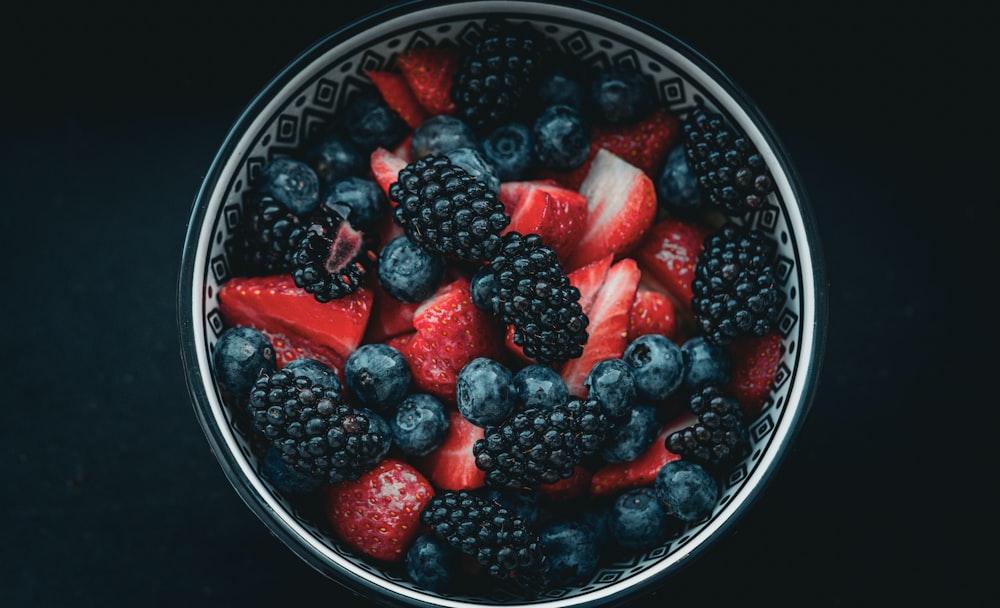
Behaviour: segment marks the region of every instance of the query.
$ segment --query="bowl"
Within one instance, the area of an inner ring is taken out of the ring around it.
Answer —
[[[595,606],[620,604],[657,589],[726,534],[761,494],[783,460],[806,416],[815,392],[825,336],[826,310],[821,250],[808,200],[787,154],[767,120],[741,89],[699,52],[660,27],[604,5],[588,2],[465,1],[461,2],[408,2],[386,8],[330,34],[297,56],[248,105],[224,140],[194,200],[178,284],[178,319],[183,361],[194,410],[211,448],[237,493],[268,529],[307,564],[355,593],[387,605],[434,606],[505,605]],[[780,335],[781,353],[759,412],[748,421],[748,455],[728,468],[720,478],[719,499],[709,515],[685,525],[662,544],[606,561],[585,581],[568,586],[552,586],[537,595],[526,595],[503,585],[485,585],[469,593],[430,592],[407,578],[400,568],[360,556],[331,533],[315,506],[279,490],[262,474],[263,458],[259,437],[247,428],[219,385],[212,361],[213,348],[226,328],[219,301],[220,289],[235,276],[232,242],[254,183],[268,159],[296,153],[329,126],[357,92],[370,88],[367,72],[393,69],[394,58],[408,49],[443,45],[462,47],[479,36],[487,15],[529,21],[568,56],[590,66],[630,66],[651,77],[658,103],[681,119],[699,105],[714,108],[746,135],[767,163],[775,186],[763,206],[739,216],[736,221],[768,234],[777,246],[775,274],[787,298],[772,330]]]

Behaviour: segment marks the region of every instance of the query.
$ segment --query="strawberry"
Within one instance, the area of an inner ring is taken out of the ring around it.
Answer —
[[[407,462],[389,457],[355,481],[346,481],[325,486],[323,490],[323,505],[328,521],[339,539],[362,554],[386,562],[398,562],[403,559],[411,543],[421,532],[420,513],[434,495],[434,489],[421,472]]]
[[[680,458],[680,456],[668,450],[665,445],[666,438],[672,433],[687,427],[698,421],[694,414],[684,413],[662,427],[655,440],[649,448],[637,458],[631,461],[618,463],[608,463],[595,470],[591,478],[590,493],[592,497],[603,497],[612,496],[633,488],[652,485],[660,469],[666,463]]]
[[[783,353],[782,337],[776,332],[771,332],[760,337],[749,336],[738,339],[728,347],[732,361],[731,375],[728,388],[733,395],[737,399],[750,420],[756,418],[766,402],[778,373],[779,366]]]
[[[646,271],[662,284],[685,310],[690,310],[692,295],[691,285],[697,260],[704,248],[704,240],[712,232],[708,226],[691,220],[686,220],[669,217],[654,224],[635,252],[635,257]]]
[[[274,275],[262,277],[234,277],[221,287],[218,294],[220,311],[227,326],[247,325],[257,329],[284,345],[279,353],[281,366],[296,357],[309,356],[318,359],[339,370],[350,353],[359,346],[372,310],[373,294],[369,288],[363,287],[348,296],[325,303],[318,302],[312,295],[295,285],[290,275]]]
[[[458,490],[479,488],[485,486],[485,472],[476,466],[473,454],[473,446],[477,440],[484,437],[486,431],[466,419],[457,409],[450,408],[445,411],[449,422],[448,432],[441,446],[429,454],[419,459],[415,464],[430,480],[435,487],[441,490]]]
[[[402,117],[411,129],[415,128],[428,117],[427,111],[420,103],[414,94],[407,81],[400,73],[381,70],[370,70],[365,73],[376,87],[387,104]]]
[[[471,299],[469,279],[457,278],[443,286],[414,312],[413,325],[416,333],[400,349],[410,364],[414,384],[417,389],[431,394],[450,404],[455,402],[455,389],[458,373],[465,364],[478,357],[500,358],[503,353],[503,337],[502,328],[491,315],[475,306]]]
[[[604,359],[621,357],[627,345],[627,336],[630,314],[641,274],[635,261],[630,258],[625,258],[617,262],[608,270],[600,289],[587,311],[591,323],[588,327],[589,337],[580,357],[567,361],[560,369],[560,374],[564,380],[571,395],[585,397],[587,393],[584,383],[594,364]]]
[[[565,264],[585,227],[587,215],[587,199],[580,193],[559,186],[550,181],[535,181],[502,183],[500,197],[511,218],[510,223],[504,232],[514,231],[523,234],[539,234],[545,243],[554,250],[559,260]]]
[[[399,172],[407,165],[407,161],[397,153],[381,147],[377,147],[370,155],[370,166],[373,178],[381,187],[387,197],[390,186],[397,181]],[[390,205],[395,205],[395,202],[390,199]]]
[[[539,485],[537,490],[540,497],[551,502],[562,502],[574,499],[583,495],[588,492],[590,486],[592,474],[588,468],[578,465],[574,467],[573,474],[569,477],[555,482]]]
[[[580,187],[580,193],[587,198],[588,208],[586,226],[567,264],[568,268],[576,268],[611,253],[620,258],[630,253],[640,242],[654,221],[657,205],[654,183],[643,171],[612,153],[600,149],[595,157],[586,177]]]
[[[384,342],[388,339],[396,336],[414,331],[413,318],[421,303],[409,303],[400,301],[388,295],[377,280],[372,282],[372,289],[374,293],[373,307],[364,337],[364,342]]]
[[[430,115],[451,114],[455,112],[455,105],[450,96],[453,76],[458,68],[460,57],[460,49],[452,47],[423,47],[409,49],[396,56],[396,65],[420,104]]]
[[[652,333],[665,335],[673,340],[677,338],[677,320],[672,299],[664,293],[640,287],[637,291],[630,313],[627,341],[631,342],[639,336]]]

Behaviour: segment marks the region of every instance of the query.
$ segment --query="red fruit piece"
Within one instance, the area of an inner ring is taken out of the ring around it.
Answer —
[[[729,390],[738,401],[748,418],[752,420],[757,417],[766,402],[777,375],[784,348],[781,336],[775,331],[760,337],[754,336],[743,337],[735,341],[728,347],[732,361],[732,367],[729,386]]]
[[[382,97],[389,107],[396,111],[411,128],[415,128],[428,117],[427,111],[420,103],[414,94],[407,81],[401,74],[396,72],[371,70],[365,73],[379,91]]]
[[[566,383],[569,393],[574,396],[585,397],[587,393],[584,383],[593,365],[604,359],[621,357],[627,345],[627,335],[631,311],[641,274],[635,261],[629,257],[617,262],[608,270],[600,289],[587,311],[589,322],[588,329],[589,337],[580,357],[568,361],[560,368],[560,374]]]
[[[359,346],[371,313],[373,295],[370,289],[362,287],[352,294],[320,304],[312,295],[295,285],[290,275],[273,275],[264,277],[235,277],[224,284],[219,291],[219,307],[226,326],[246,325],[253,327],[270,336],[279,336],[286,346],[284,357],[310,356],[321,360],[340,370],[349,354]],[[281,360],[279,366],[289,361]]]
[[[588,200],[588,209],[586,226],[567,264],[568,269],[576,268],[611,253],[620,258],[631,252],[641,241],[653,223],[656,211],[657,201],[653,181],[640,169],[610,152],[601,149],[595,157],[586,178],[580,186],[580,191]]]
[[[397,181],[399,172],[407,165],[407,161],[397,153],[381,147],[377,147],[370,155],[370,166],[373,178],[380,186],[387,196],[390,186]],[[389,199],[391,205],[395,205],[395,202]]]
[[[388,458],[355,481],[347,481],[326,486],[323,491],[323,502],[326,515],[333,530],[339,539],[362,554],[387,562],[397,562],[403,559],[409,546],[422,529],[419,519],[421,512],[434,495],[434,489],[425,477],[409,463],[392,458]]]
[[[677,336],[677,320],[672,299],[667,294],[639,287],[631,308],[627,341],[631,342],[641,335],[648,334],[662,334],[675,341]]]
[[[573,473],[570,477],[551,483],[538,485],[538,493],[540,497],[551,502],[561,502],[574,499],[588,492],[590,486],[592,474],[590,470],[582,466],[578,465],[574,467]]]
[[[501,198],[511,218],[510,223],[504,232],[514,231],[523,234],[539,234],[547,246],[552,248],[561,262],[565,263],[569,258],[586,225],[588,206],[587,200],[582,194],[557,185],[547,180],[541,181],[510,182],[501,185]]]
[[[697,422],[697,418],[689,413],[685,413],[663,426],[652,445],[635,460],[619,463],[609,463],[596,470],[591,477],[590,494],[595,497],[613,496],[629,489],[652,485],[660,469],[666,463],[680,458],[680,456],[666,449],[665,441],[669,434],[687,427]]]
[[[372,281],[374,296],[372,311],[364,337],[364,342],[384,342],[390,338],[403,334],[414,332],[413,319],[416,311],[422,303],[414,303],[402,302],[388,295],[377,281]]]
[[[396,65],[422,107],[431,115],[455,113],[455,105],[451,98],[452,77],[458,68],[460,57],[460,49],[453,47],[423,47],[408,49],[397,56]]]
[[[473,446],[477,440],[483,438],[485,434],[484,429],[470,422],[455,409],[446,409],[449,425],[448,432],[441,446],[429,454],[417,460],[415,464],[427,477],[435,487],[441,490],[458,490],[479,488],[485,486],[485,472],[476,466],[473,451]]]
[[[648,272],[667,289],[672,296],[689,311],[692,295],[691,285],[698,257],[704,249],[704,240],[712,232],[708,226],[691,221],[672,218],[667,218],[654,224],[635,252],[635,257],[643,267]]]

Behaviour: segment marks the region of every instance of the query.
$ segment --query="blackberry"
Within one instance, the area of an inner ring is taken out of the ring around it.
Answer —
[[[514,118],[521,109],[525,91],[532,90],[542,64],[542,42],[530,25],[523,23],[517,24],[502,20],[495,19],[486,21],[482,36],[469,52],[464,54],[452,81],[451,96],[456,106],[457,115],[479,133],[484,133]]]
[[[688,427],[672,433],[666,438],[665,445],[669,451],[714,470],[733,464],[749,452],[749,436],[743,411],[738,401],[726,393],[719,385],[709,385],[690,395],[689,408],[699,421]]]
[[[738,337],[749,335],[763,336],[774,327],[786,296],[775,280],[774,264],[776,253],[776,244],[761,231],[744,227],[728,222],[704,240],[704,248],[696,263],[692,289],[691,307],[706,340],[715,345],[729,345]]]
[[[250,190],[244,198],[244,212],[236,232],[236,238],[240,261],[244,264],[241,274],[256,275],[285,274],[290,269],[289,256],[291,248],[290,235],[301,223],[300,218],[286,206],[270,196],[264,195],[255,190]]]
[[[345,404],[340,393],[328,384],[314,383],[307,375],[280,370],[260,376],[251,390],[248,407],[254,427],[280,452],[282,459],[296,470],[331,483],[357,479],[363,473],[371,469],[385,456],[391,445],[391,436],[384,431],[385,425],[372,420],[373,415]]]
[[[511,222],[503,205],[484,183],[443,155],[429,155],[408,165],[399,171],[397,181],[389,188],[389,197],[398,204],[394,210],[394,218],[412,242],[430,251],[451,258],[472,262],[490,260],[499,249],[501,243],[500,232]]]
[[[540,591],[545,584],[549,561],[541,546],[537,533],[528,526],[522,517],[500,503],[475,493],[463,491],[442,491],[432,498],[421,513],[420,521],[448,545],[464,554],[474,557],[490,576],[513,583],[525,591]]]
[[[499,425],[486,427],[484,437],[473,444],[473,452],[477,467],[486,472],[486,482],[489,487],[522,488],[534,488],[541,484],[552,483],[572,476],[575,466],[598,451],[604,442],[608,422],[596,400],[574,398],[551,407],[529,408],[516,412]]]
[[[320,302],[326,302],[346,296],[356,291],[361,285],[377,258],[376,249],[377,243],[374,235],[357,230],[330,204],[324,203],[308,222],[294,231],[290,239],[295,245],[290,257],[292,276],[296,285],[310,293]]]
[[[722,115],[699,106],[692,110],[682,125],[685,142],[684,148],[689,165],[697,176],[699,186],[706,199],[718,207],[737,214],[762,207],[773,188],[773,179],[763,158],[750,139],[727,122]]]
[[[486,309],[500,317],[506,324],[514,326],[513,342],[524,350],[525,355],[543,364],[565,361],[580,356],[588,339],[587,327],[589,320],[579,304],[580,291],[571,284],[553,250],[544,244],[540,236],[536,234],[521,235],[515,231],[503,235],[500,251],[482,271],[492,276],[493,285],[491,294],[487,296]]]

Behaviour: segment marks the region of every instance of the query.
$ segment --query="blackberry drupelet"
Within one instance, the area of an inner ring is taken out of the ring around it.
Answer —
[[[514,23],[502,20],[492,19],[485,23],[482,36],[469,52],[465,53],[453,79],[451,95],[456,105],[457,115],[479,133],[486,133],[515,117],[521,108],[525,92],[532,90],[542,64],[542,41],[528,23]]]
[[[244,197],[244,206],[242,218],[235,234],[238,254],[244,268],[239,269],[241,274],[254,275],[282,274],[289,271],[290,267],[289,257],[292,246],[290,235],[301,223],[301,219],[286,206],[270,196],[264,195],[256,190],[250,190]]]
[[[398,172],[398,180],[390,186],[389,197],[398,204],[394,210],[394,218],[412,242],[430,251],[450,258],[473,262],[490,260],[501,246],[500,232],[511,222],[503,205],[484,183],[442,155],[429,155],[408,165]]]
[[[608,422],[596,400],[573,398],[566,402],[550,407],[529,408],[516,412],[499,425],[486,427],[484,438],[477,440],[472,448],[477,467],[486,471],[486,482],[489,487],[518,488],[535,488],[541,484],[552,483],[572,476],[575,466],[599,450],[605,439]]]
[[[774,186],[771,174],[763,158],[750,139],[727,122],[722,115],[698,105],[693,109],[683,123],[684,147],[689,165],[697,176],[700,189],[709,201],[720,208],[735,214],[739,214],[762,207]]]
[[[589,320],[579,304],[580,291],[570,283],[553,249],[544,244],[539,235],[510,232],[502,236],[502,247],[483,272],[491,274],[494,284],[492,294],[488,298],[487,308],[507,324],[514,326],[513,340],[527,356],[545,364],[565,361],[580,356],[588,339],[587,327]]]
[[[326,302],[354,293],[361,285],[377,258],[375,235],[357,230],[329,202],[324,202],[308,222],[302,225],[292,233],[290,240],[296,245],[290,256],[292,277],[296,285],[310,293],[320,302]]]
[[[761,336],[771,331],[776,323],[785,299],[785,294],[775,280],[774,264],[776,253],[776,244],[761,231],[729,222],[705,239],[704,248],[697,261],[692,286],[692,310],[707,342],[724,346],[732,343],[736,338],[747,335]]]
[[[549,561],[542,549],[537,535],[518,514],[497,502],[478,494],[467,491],[443,491],[432,498],[421,513],[421,523],[428,526],[437,537],[445,541],[447,545],[475,558],[490,576],[513,583],[524,591],[539,592],[545,585]]]
[[[331,483],[357,479],[363,473],[373,468],[385,456],[391,445],[391,438],[383,425],[375,424],[369,414],[345,404],[340,393],[328,385],[313,383],[308,376],[278,370],[274,373],[262,375],[251,390],[248,407],[254,427],[279,451],[283,460],[299,471]]]
[[[745,456],[749,450],[749,436],[744,414],[738,401],[726,393],[719,385],[709,385],[691,395],[689,401],[689,410],[698,417],[698,422],[686,428],[670,434],[664,442],[668,450],[689,460],[696,462],[716,471],[732,464]]]

